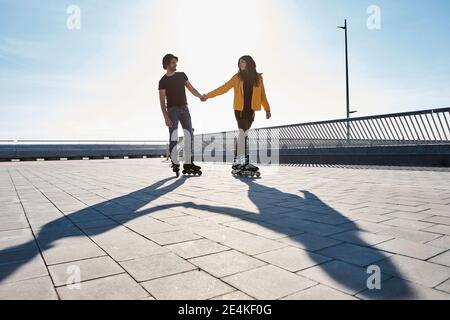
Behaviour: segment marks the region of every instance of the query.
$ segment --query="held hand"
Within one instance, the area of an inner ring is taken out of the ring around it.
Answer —
[[[165,121],[166,125],[168,128],[172,128],[173,124],[173,122],[169,119],[171,118],[166,118]]]
[[[271,118],[272,117],[271,112],[266,112],[266,118],[267,120]]]
[[[208,99],[207,95],[203,94],[205,95],[201,95],[203,96],[199,99],[203,102],[206,102]]]

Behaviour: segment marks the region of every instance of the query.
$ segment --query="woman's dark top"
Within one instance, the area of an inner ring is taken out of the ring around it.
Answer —
[[[254,115],[254,112],[251,107],[253,91],[253,86],[248,80],[244,80],[244,107],[243,111],[235,111],[236,118],[251,119],[253,119]]]

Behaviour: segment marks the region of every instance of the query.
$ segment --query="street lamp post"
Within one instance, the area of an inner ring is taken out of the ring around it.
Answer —
[[[348,56],[348,34],[347,32],[348,28],[347,23],[347,19],[345,19],[344,27],[340,26],[337,28],[343,29],[345,32],[345,49],[346,69],[346,115],[347,119],[350,119],[350,115],[353,113],[356,113],[356,111],[351,111],[350,108],[350,103],[349,82],[349,77]],[[350,128],[348,120],[347,122],[347,142],[349,142],[350,138]]]

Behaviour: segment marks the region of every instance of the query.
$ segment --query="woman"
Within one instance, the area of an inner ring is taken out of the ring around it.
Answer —
[[[234,90],[234,111],[239,131],[237,155],[233,163],[233,170],[259,171],[257,167],[249,163],[249,158],[246,140],[248,131],[251,127],[253,123],[256,111],[261,111],[262,106],[266,113],[266,119],[271,119],[271,110],[266,95],[262,74],[258,73],[256,69],[256,64],[254,60],[251,56],[246,55],[240,58],[238,63],[239,71],[226,83],[220,87],[203,96],[201,101],[204,101],[226,93],[233,88]]]

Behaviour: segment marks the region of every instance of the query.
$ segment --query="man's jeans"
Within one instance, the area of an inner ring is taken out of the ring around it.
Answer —
[[[168,109],[168,113],[169,117],[173,124],[172,128],[169,128],[170,137],[169,150],[173,162],[179,164],[178,157],[178,152],[175,150],[172,158],[172,153],[173,149],[177,146],[178,142],[178,123],[180,122],[184,132],[184,158],[186,164],[191,164],[193,161],[193,132],[191,118],[188,106],[183,106],[179,107],[172,107]]]

